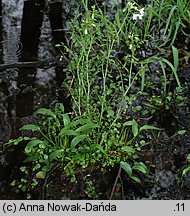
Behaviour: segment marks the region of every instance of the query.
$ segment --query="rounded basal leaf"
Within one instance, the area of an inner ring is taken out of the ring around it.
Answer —
[[[39,148],[44,149],[45,149],[47,145],[44,143],[40,143],[39,146]]]
[[[40,108],[34,112],[34,114],[38,114],[50,116],[54,118],[56,118],[56,114],[50,110],[45,108]]]
[[[29,130],[36,131],[40,131],[40,127],[36,125],[32,124],[26,124],[28,125],[25,125],[19,129],[22,130]]]
[[[43,171],[39,171],[36,175],[36,178],[39,179],[45,179],[46,175],[47,174]]]
[[[26,147],[25,149],[25,153],[30,153],[32,149],[30,148],[32,147]]]
[[[86,138],[86,135],[79,135],[74,138],[73,139],[71,142],[71,148],[75,148],[76,145],[80,142]]]
[[[38,170],[41,166],[38,162],[33,168],[32,171]]]
[[[149,173],[148,172],[148,169],[144,163],[140,162],[138,163],[137,161],[132,168],[132,169],[137,170],[145,174]]]
[[[50,154],[49,159],[50,164],[55,158],[61,155],[64,151],[64,149],[60,149],[56,150]]]
[[[129,177],[133,176],[132,175],[132,170],[130,164],[129,164],[126,162],[121,161],[120,164],[121,168],[123,168],[125,170]]]
[[[154,126],[148,125],[143,125],[140,129],[140,131],[145,130],[162,130],[159,128]]]
[[[123,151],[129,153],[135,153],[135,149],[129,146],[124,146],[120,149]]]

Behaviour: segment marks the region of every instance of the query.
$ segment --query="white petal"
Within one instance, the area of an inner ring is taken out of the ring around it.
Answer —
[[[132,19],[134,20],[138,20],[137,19],[139,16],[139,14],[133,14],[133,15]]]

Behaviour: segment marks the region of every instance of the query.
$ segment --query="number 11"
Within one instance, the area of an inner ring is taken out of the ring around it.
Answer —
[[[177,205],[176,203],[177,211],[184,211],[184,206],[185,208],[184,203],[180,204],[179,202]]]

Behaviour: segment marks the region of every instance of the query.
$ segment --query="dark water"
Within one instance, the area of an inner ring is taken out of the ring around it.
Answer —
[[[57,58],[59,59],[60,55],[59,51],[55,49],[54,45],[65,41],[65,32],[64,32],[66,16],[69,10],[69,1],[40,1],[34,0],[30,1],[16,0],[0,0],[0,65],[8,65],[20,62],[29,62]],[[18,128],[25,123],[30,122],[33,111],[39,107],[47,107],[57,101],[63,101],[61,85],[64,78],[63,67],[59,66],[49,67],[48,64],[42,68],[35,67],[13,68],[9,69],[1,67],[0,72],[0,146],[11,138],[18,136]],[[18,146],[15,151],[10,149],[6,154],[0,154],[0,199],[11,199],[22,198],[22,195],[11,189],[9,185],[12,180],[14,175],[17,175],[17,170],[22,160],[21,152]]]

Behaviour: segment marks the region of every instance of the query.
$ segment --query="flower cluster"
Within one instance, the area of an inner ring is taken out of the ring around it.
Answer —
[[[144,8],[142,8],[138,11],[140,12],[136,14],[137,13],[134,13],[132,18],[133,20],[142,19],[142,18],[144,15]]]

